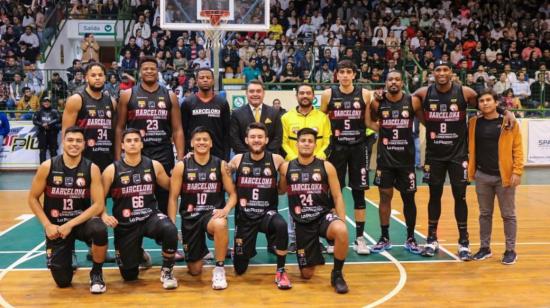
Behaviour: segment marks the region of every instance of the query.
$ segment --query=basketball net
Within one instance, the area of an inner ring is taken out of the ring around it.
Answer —
[[[222,18],[230,15],[230,12],[226,10],[204,10],[200,12],[200,15],[208,19],[201,21],[205,24],[210,23],[212,28],[204,30],[205,48],[210,48],[219,49],[221,46],[221,41],[226,31],[220,29],[219,25],[228,21]]]

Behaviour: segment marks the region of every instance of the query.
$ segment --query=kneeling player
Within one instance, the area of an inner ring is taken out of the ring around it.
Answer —
[[[227,283],[225,275],[224,262],[228,245],[228,236],[227,215],[235,205],[237,198],[234,185],[226,162],[210,154],[212,146],[211,132],[205,126],[198,126],[191,134],[191,145],[193,149],[193,154],[176,164],[172,174],[168,212],[170,218],[175,223],[178,196],[181,192],[180,212],[182,219],[182,238],[188,269],[191,275],[200,275],[203,266],[202,259],[209,251],[206,245],[206,234],[214,240],[216,265],[213,271],[212,288],[216,290],[221,290],[227,288]],[[229,195],[229,199],[225,203],[224,189]]]
[[[278,169],[285,162],[282,156],[264,151],[268,143],[267,130],[264,124],[254,122],[248,126],[245,139],[249,152],[236,155],[229,164],[232,171],[236,171],[236,182],[238,201],[235,215],[236,219],[234,251],[233,261],[235,270],[238,275],[243,274],[247,269],[250,259],[256,255],[256,241],[258,232],[265,233],[270,247],[274,246],[277,257],[277,269],[275,281],[279,289],[290,289],[291,285],[285,268],[288,240],[287,223],[278,212],[278,191],[277,187]]]
[[[114,238],[117,262],[122,276],[126,282],[138,279],[139,267],[143,255],[142,242],[144,236],[154,239],[157,243],[162,245],[162,253],[163,259],[160,279],[165,289],[177,289],[178,283],[173,274],[174,258],[178,239],[176,227],[167,216],[159,211],[156,198],[154,193],[158,185],[165,189],[169,188],[170,179],[159,162],[141,155],[143,144],[139,130],[131,128],[124,131],[122,135],[122,148],[125,154],[124,158],[115,162],[107,167],[103,174],[103,186],[106,193],[110,191],[114,204],[112,217],[103,212],[102,217],[105,223],[114,228]]]
[[[346,217],[343,199],[335,168],[330,162],[318,159],[314,155],[317,132],[310,128],[303,128],[297,134],[298,158],[282,165],[281,169],[280,192],[287,192],[290,212],[295,222],[295,226],[297,245],[297,257],[302,277],[309,280],[314,274],[315,266],[324,264],[324,259],[322,255],[319,240],[319,235],[335,242],[334,255],[334,268],[331,275],[331,284],[335,289],[337,293],[348,293],[348,287],[343,277],[342,270],[348,250],[348,234],[345,222],[341,220]],[[330,211],[335,207],[336,214]]]
[[[106,288],[102,275],[102,268],[107,248],[107,230],[105,224],[97,217],[104,207],[104,198],[101,183],[101,175],[98,167],[82,156],[85,145],[84,132],[79,128],[74,126],[66,129],[63,140],[64,154],[43,162],[38,169],[32,184],[28,199],[29,206],[44,226],[46,237],[47,261],[52,275],[57,285],[62,288],[68,287],[71,283],[73,275],[72,256],[76,239],[91,244],[93,253],[93,265],[90,275],[90,293],[104,293]],[[44,207],[40,205],[39,197],[44,193]]]
[[[421,250],[417,244],[414,235],[417,211],[414,198],[416,190],[415,159],[415,148],[413,134],[413,124],[414,116],[422,117],[422,107],[419,99],[403,93],[402,88],[402,74],[397,71],[388,72],[386,82],[387,93],[382,100],[375,99],[370,105],[371,113],[367,113],[367,122],[372,129],[379,131],[377,162],[377,169],[374,184],[378,186],[380,195],[379,213],[382,234],[378,242],[370,250],[378,253],[392,248],[389,235],[389,224],[391,213],[391,204],[394,186],[400,193],[404,204],[403,209],[407,227],[407,239],[404,245],[405,249],[414,254],[420,254]],[[373,121],[378,119],[378,123]]]

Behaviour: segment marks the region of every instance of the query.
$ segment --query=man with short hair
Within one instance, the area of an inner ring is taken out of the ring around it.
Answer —
[[[40,150],[40,163],[43,163],[46,159],[46,154],[49,149],[50,158],[57,156],[58,143],[57,142],[59,128],[61,121],[61,117],[57,109],[53,108],[49,97],[45,97],[42,101],[41,107],[33,116],[33,123],[37,129],[38,146]]]
[[[105,206],[100,170],[97,166],[82,156],[85,144],[84,133],[80,128],[73,126],[65,131],[63,141],[63,154],[46,161],[40,165],[33,180],[28,199],[29,206],[44,227],[46,236],[46,254],[49,268],[53,278],[60,289],[70,286],[73,277],[72,252],[76,239],[91,244],[94,252],[93,264],[90,274],[90,293],[104,293],[106,289],[102,273],[102,268],[107,247],[107,230],[105,224],[97,217]],[[42,205],[39,198],[44,193],[44,200]]]
[[[324,264],[324,259],[322,255],[319,240],[319,236],[325,237],[327,240],[334,241],[334,267],[331,274],[331,284],[337,293],[347,293],[349,289],[343,277],[342,270],[348,250],[348,234],[345,222],[341,219],[346,219],[345,206],[335,168],[330,162],[316,158],[314,154],[315,152],[317,133],[314,129],[305,127],[298,131],[297,138],[298,158],[285,163],[281,166],[279,192],[288,194],[289,210],[295,222],[297,246],[296,255],[302,278],[311,280],[316,266]]]
[[[18,119],[25,120],[31,120],[34,112],[38,110],[40,106],[39,102],[39,98],[35,95],[34,95],[29,87],[23,87],[23,95],[17,103],[16,110],[21,111],[31,111],[29,112],[21,112],[17,114]]]

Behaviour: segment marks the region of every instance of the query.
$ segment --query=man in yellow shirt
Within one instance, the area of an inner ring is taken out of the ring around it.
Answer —
[[[283,27],[278,23],[278,19],[277,17],[273,17],[268,31],[274,33],[273,38],[275,40],[279,40],[281,36],[283,33]]]
[[[23,113],[17,113],[17,118],[21,120],[31,120],[34,112],[38,110],[40,106],[39,99],[36,95],[34,95],[29,87],[24,87],[23,90],[24,95],[21,98],[17,103],[16,110],[21,111],[30,111]]]

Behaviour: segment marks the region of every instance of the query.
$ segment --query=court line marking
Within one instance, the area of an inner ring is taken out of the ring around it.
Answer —
[[[24,215],[26,215],[24,218],[20,219],[20,221],[7,229],[0,232],[0,237],[1,237],[9,232],[13,229],[17,228],[19,225],[23,224],[31,219],[35,217],[35,215],[33,214],[22,214],[20,217]]]
[[[43,241],[29,251],[23,256],[11,264],[11,265],[1,271],[0,276],[0,281],[13,269],[19,265],[19,264],[24,263],[29,256],[34,253],[43,246],[45,245],[46,241]],[[13,306],[6,301],[0,293],[0,305],[4,307],[13,308]]]

